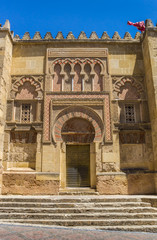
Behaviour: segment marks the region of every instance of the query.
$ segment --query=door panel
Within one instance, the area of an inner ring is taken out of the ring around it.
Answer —
[[[67,187],[89,187],[90,185],[90,145],[67,145],[66,150],[66,167],[67,183]]]

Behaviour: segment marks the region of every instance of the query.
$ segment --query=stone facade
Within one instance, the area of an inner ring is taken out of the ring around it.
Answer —
[[[89,145],[89,162],[88,169],[89,181],[88,186],[101,194],[157,194],[157,177],[156,173],[157,167],[157,95],[156,90],[157,70],[157,28],[149,24],[147,19],[145,32],[140,36],[138,32],[133,40],[128,31],[122,39],[116,31],[111,39],[105,31],[100,40],[94,31],[88,39],[85,33],[81,32],[77,40],[70,31],[65,40],[61,32],[54,38],[49,31],[43,39],[38,31],[31,40],[29,33],[25,33],[21,40],[17,34],[14,38],[10,30],[10,25],[8,21],[0,29],[0,143],[0,194],[58,194],[63,191],[68,191],[67,177],[76,182],[77,188],[86,186],[84,182],[85,166],[86,159],[71,163],[70,168],[67,162],[67,146],[77,146],[81,150],[83,145]],[[79,155],[76,151],[74,159],[78,156],[87,156],[80,150]],[[76,180],[76,177],[82,180]]]

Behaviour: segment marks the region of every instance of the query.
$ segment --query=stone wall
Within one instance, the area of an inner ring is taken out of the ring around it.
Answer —
[[[12,60],[12,41],[9,29],[9,26],[8,28],[4,27],[5,28],[0,28],[0,171],[1,171],[3,155],[4,137],[5,115],[6,117],[6,103],[10,86],[10,76]],[[1,180],[0,182],[0,193],[1,191]]]
[[[44,73],[45,55],[47,47],[53,48],[64,48],[68,47],[74,49],[81,47],[87,50],[87,45],[91,48],[108,48],[109,56],[109,71],[111,75],[118,75],[122,76],[127,75],[143,75],[144,71],[142,51],[141,43],[137,41],[133,41],[128,43],[124,41],[116,43],[116,41],[111,43],[103,42],[96,43],[88,42],[88,44],[81,42],[82,43],[74,42],[63,42],[65,43],[59,42],[52,42],[47,46],[47,44],[43,42],[36,42],[36,44],[32,44],[28,42],[22,42],[14,45],[13,54],[12,72],[10,73],[13,75],[29,75],[42,74]]]
[[[9,168],[9,165],[13,167],[19,167],[30,168],[35,169],[36,159],[36,144],[34,143],[10,143],[10,158],[8,163],[7,163]]]
[[[152,173],[136,172],[138,173],[123,174],[125,173],[103,173],[98,175],[97,178],[97,192],[98,190],[99,194],[116,195],[123,195],[128,194],[132,195],[141,194],[154,194],[155,192],[155,181],[154,174]]]
[[[146,133],[145,131],[145,143],[142,144],[138,143],[134,144],[120,144],[120,168],[123,169],[143,169],[151,171],[153,170],[154,163],[153,162],[153,153],[151,135],[151,131],[147,131]]]
[[[157,44],[157,29],[150,27],[152,28],[147,27],[144,36],[143,42],[142,44],[143,48],[143,52],[145,71],[146,81],[148,100],[150,116],[152,131],[153,154],[154,156],[154,170],[157,171],[157,52],[156,48]],[[157,190],[157,181],[156,183],[156,192]]]
[[[21,172],[17,173],[4,173],[3,176],[3,181],[2,194],[7,194],[34,195],[57,195],[59,191],[59,182],[58,177],[54,179],[53,180],[54,177],[50,175],[39,175],[35,173],[24,173]]]

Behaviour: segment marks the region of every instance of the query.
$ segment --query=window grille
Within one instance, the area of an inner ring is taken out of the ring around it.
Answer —
[[[31,105],[29,104],[22,104],[22,115],[21,120],[23,123],[27,123],[30,122],[30,117]]]
[[[125,117],[126,123],[135,123],[135,108],[133,104],[128,104],[126,105],[125,106]]]

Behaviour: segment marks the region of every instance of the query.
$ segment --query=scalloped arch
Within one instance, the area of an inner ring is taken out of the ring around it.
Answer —
[[[115,82],[114,89],[115,92],[120,93],[121,90],[121,86],[122,88],[125,84],[126,83],[130,83],[132,86],[136,88],[141,97],[142,97],[142,96],[144,93],[144,89],[142,84],[138,81],[132,77],[123,77],[119,79]]]
[[[35,91],[37,91],[37,92],[41,90],[41,84],[36,80],[32,77],[22,77],[21,79],[16,81],[13,85],[12,90],[16,92],[18,92],[19,87],[21,86],[26,82],[30,82],[31,85],[35,87]]]

